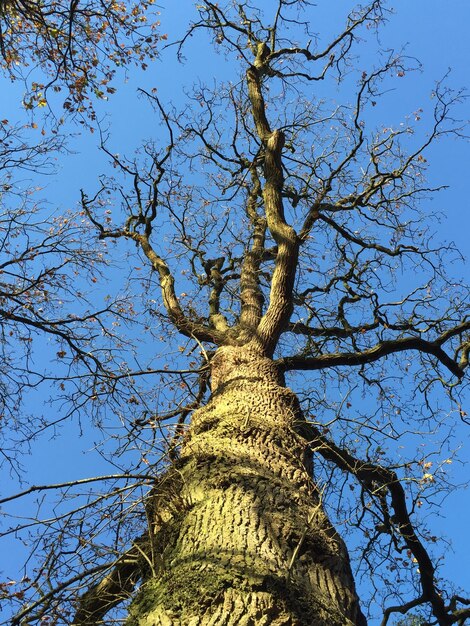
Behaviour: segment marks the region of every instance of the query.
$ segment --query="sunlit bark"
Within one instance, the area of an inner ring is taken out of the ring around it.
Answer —
[[[272,361],[249,349],[225,347],[219,350],[212,362],[212,397],[208,405],[195,413],[174,477],[179,484],[184,510],[162,525],[158,514],[170,508],[167,484],[156,498],[154,507],[158,531],[153,536],[155,564],[132,607],[130,623],[140,625],[200,624],[237,625],[246,624],[341,626],[366,623],[359,609],[345,545],[329,522],[322,508],[320,495],[311,479],[305,441],[296,433],[296,425],[303,419],[296,396],[288,389]]]

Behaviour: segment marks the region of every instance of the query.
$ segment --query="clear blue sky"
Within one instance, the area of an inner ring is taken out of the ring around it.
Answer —
[[[397,10],[381,34],[382,46],[398,48],[406,44],[406,54],[419,58],[424,70],[403,79],[400,92],[389,95],[390,108],[382,113],[396,122],[396,115],[410,113],[422,106],[425,111],[431,111],[430,95],[436,79],[441,79],[450,67],[449,84],[458,87],[468,85],[470,54],[470,2],[466,0],[398,0],[389,4]],[[147,103],[136,95],[137,87],[156,88],[162,100],[171,99],[177,104],[183,101],[183,83],[190,84],[196,79],[195,63],[199,64],[206,80],[213,75],[221,75],[226,69],[224,57],[215,55],[212,49],[199,47],[194,44],[190,48],[192,55],[184,66],[176,63],[172,49],[165,51],[160,62],[153,63],[146,72],[131,71],[126,81],[118,80],[118,91],[109,101],[98,106],[99,113],[110,130],[112,150],[130,155],[143,139],[152,137],[155,120],[150,116]],[[454,241],[463,252],[468,254],[470,226],[468,199],[470,149],[467,141],[444,140],[431,151],[429,176],[433,185],[445,184],[450,188],[438,195],[425,209],[442,211],[445,219],[434,226],[441,240]],[[80,438],[75,425],[62,432],[62,437],[52,442],[44,437],[33,450],[33,454],[24,460],[31,483],[44,483],[87,476],[109,471],[97,455],[82,453],[93,448],[93,440],[86,437]],[[107,165],[98,150],[96,135],[85,134],[72,140],[73,153],[62,161],[59,174],[47,181],[45,194],[51,210],[73,208],[79,199],[79,188],[94,190],[97,176]],[[447,552],[444,570],[445,576],[470,590],[468,526],[470,507],[468,490],[448,498],[441,518],[428,520],[436,534],[445,533],[452,541],[452,548]],[[191,0],[162,1],[161,27],[170,41],[179,34],[192,10]],[[22,113],[18,103],[22,89],[0,79],[0,118],[20,119]],[[339,27],[337,6],[351,3],[332,3],[327,0],[318,0],[318,28],[335,30]],[[4,578],[16,576],[17,555],[21,550],[17,542],[10,540],[0,552],[0,568]],[[38,391],[30,401],[28,409],[39,408],[43,412],[59,410],[43,405],[45,399]],[[469,461],[469,434],[463,427],[459,435],[463,448],[462,459]],[[468,478],[468,466],[455,467],[457,483]],[[16,486],[8,480],[2,480],[2,495],[13,492]],[[15,511],[27,513],[32,501],[15,504]],[[460,112],[468,118],[468,109]],[[373,62],[373,53],[368,60]]]

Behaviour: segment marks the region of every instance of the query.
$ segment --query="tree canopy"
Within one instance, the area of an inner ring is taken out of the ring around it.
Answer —
[[[454,585],[441,579],[438,564],[445,542],[428,527],[425,515],[437,510],[453,485],[449,470],[461,442],[453,436],[467,425],[464,403],[470,343],[468,288],[458,277],[459,250],[440,240],[427,206],[441,186],[427,182],[428,154],[439,141],[466,136],[461,119],[465,92],[453,89],[447,76],[435,83],[427,105],[389,123],[388,98],[420,65],[402,53],[379,47],[374,57],[361,57],[391,16],[387,5],[379,0],[349,9],[326,38],[313,4],[302,0],[279,0],[268,8],[260,2],[198,3],[182,35],[167,38],[149,18],[150,3],[71,2],[1,2],[0,47],[6,77],[26,79],[25,116],[42,109],[72,125],[77,112],[99,131],[99,147],[110,163],[93,188],[84,188],[79,179],[69,185],[79,208],[67,213],[43,208],[37,187],[68,149],[64,130],[44,124],[40,140],[30,141],[39,119],[0,122],[1,234],[0,281],[2,454],[11,476],[20,476],[20,455],[46,434],[63,441],[75,427],[108,470],[40,486],[35,480],[0,499],[4,510],[21,499],[39,496],[22,519],[7,519],[2,535],[23,538],[31,548],[22,580],[5,579],[0,588],[15,624],[87,624],[84,613],[111,624],[121,619],[140,582],[166,568],[164,557],[146,551],[144,539],[152,526],[151,497],[169,478],[191,433],[191,416],[214,395],[217,348],[244,346],[270,360],[297,395],[305,419],[296,426],[313,458],[313,475],[321,503],[348,546],[355,575],[369,580],[361,588],[362,610],[380,623],[464,624],[470,619],[469,599]],[[157,84],[168,79],[164,59],[156,68],[155,88],[146,84],[138,93],[148,103],[150,136],[133,155],[95,114],[95,101],[113,92],[115,68],[135,62],[146,65],[165,45],[165,55],[174,55],[200,78],[186,87],[186,101],[167,102]],[[204,76],[199,46],[223,59],[220,76]],[[26,399],[39,388],[50,394],[53,409],[32,411]],[[58,114],[50,91],[66,93]],[[290,561],[294,564],[304,540],[299,540]],[[44,78],[30,81],[30,66]],[[178,510],[178,493],[167,499]],[[41,354],[55,360],[45,366]]]
[[[145,68],[148,62],[155,58],[161,34],[158,28],[157,11],[151,10],[155,0],[134,3],[94,0],[87,1],[79,0],[50,0],[43,2],[27,0],[3,0],[0,4],[0,55],[4,72],[11,80],[24,79],[27,89],[23,103],[26,109],[48,107],[48,98],[52,92],[63,92],[62,105],[66,111],[92,114],[92,98],[105,99],[116,90],[112,83],[117,68],[139,65]]]

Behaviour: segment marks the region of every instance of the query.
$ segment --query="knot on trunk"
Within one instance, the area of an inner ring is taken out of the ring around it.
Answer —
[[[244,379],[253,380],[262,380],[266,382],[271,382],[278,386],[284,386],[285,382],[283,374],[272,360],[262,355],[259,351],[245,346],[241,347],[233,346],[224,346],[218,349],[211,362],[212,375],[211,376],[211,390],[213,394],[220,390],[222,385],[225,385],[230,382]]]

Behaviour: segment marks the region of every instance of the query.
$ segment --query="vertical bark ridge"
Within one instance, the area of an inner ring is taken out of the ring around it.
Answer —
[[[181,497],[186,507],[156,538],[165,567],[145,583],[131,610],[130,626],[255,626],[261,624],[277,626],[358,626],[365,623],[359,608],[345,546],[331,525],[319,504],[316,489],[306,468],[305,443],[295,431],[296,421],[301,419],[299,404],[294,394],[284,386],[282,377],[272,361],[246,348],[222,347],[213,358],[212,397],[207,406],[195,412],[191,429],[180,458]]]

